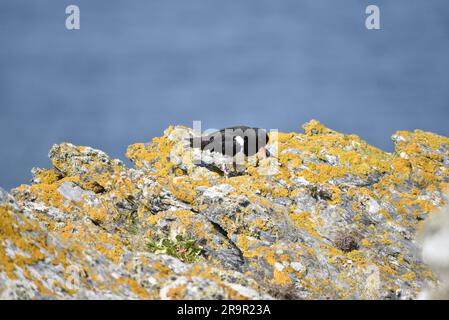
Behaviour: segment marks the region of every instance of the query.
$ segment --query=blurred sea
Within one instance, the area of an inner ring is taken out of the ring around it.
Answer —
[[[350,0],[335,1],[327,0],[257,0],[235,1],[211,0],[135,0],[131,1],[53,0],[0,0],[0,135],[1,139],[0,186],[10,188],[29,181],[32,166],[50,167],[47,153],[53,143],[65,141],[99,148],[123,160],[127,144],[145,142],[158,135],[170,124],[192,125],[192,120],[203,120],[203,128],[218,128],[230,125],[244,124],[288,131],[300,131],[300,125],[314,117],[338,131],[357,134],[378,147],[391,151],[390,136],[397,130],[423,129],[449,136],[449,2],[445,0],[378,0],[372,1]],[[81,9],[81,31],[65,30],[65,6],[76,3]],[[368,4],[377,4],[381,10],[381,31],[365,30],[365,9]]]

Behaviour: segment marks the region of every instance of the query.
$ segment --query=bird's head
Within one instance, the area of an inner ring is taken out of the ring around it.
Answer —
[[[268,148],[265,148],[265,153],[266,157],[270,157],[271,155],[271,154]]]

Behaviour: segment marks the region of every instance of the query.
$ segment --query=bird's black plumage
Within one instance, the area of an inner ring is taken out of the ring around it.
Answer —
[[[195,138],[190,138],[190,146],[194,148],[201,148],[201,150],[209,150],[212,152],[218,152],[224,155],[235,157],[233,156],[242,151],[247,156],[251,156],[255,154],[268,143],[269,137],[265,129],[243,126],[234,126],[221,129],[211,134]]]

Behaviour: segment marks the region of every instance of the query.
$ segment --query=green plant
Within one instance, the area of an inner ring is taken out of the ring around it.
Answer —
[[[181,235],[177,235],[175,239],[167,238],[163,238],[156,241],[152,240],[147,244],[148,250],[154,253],[159,254],[166,254],[177,258],[182,261],[190,263],[198,261],[203,250],[202,247],[197,245],[195,240],[190,238],[184,239]]]

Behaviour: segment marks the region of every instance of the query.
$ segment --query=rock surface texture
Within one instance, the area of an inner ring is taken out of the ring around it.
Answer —
[[[418,297],[421,299],[426,299],[449,300],[449,217],[449,206],[447,205],[437,213],[433,214],[425,223],[424,228],[420,229],[418,233],[418,238],[422,245],[422,255],[425,263],[427,263],[436,273],[438,277],[438,282],[422,291]]]
[[[447,241],[447,232],[421,242],[416,241],[418,230],[429,228],[438,233],[446,225],[425,226],[427,218],[436,209],[443,206],[449,181],[449,139],[427,132],[397,132],[393,137],[396,152],[388,153],[375,148],[356,136],[337,133],[314,120],[304,125],[304,133],[278,133],[270,139],[269,151],[278,156],[259,160],[254,156],[228,180],[214,168],[212,159],[205,166],[198,163],[197,158],[211,159],[211,155],[192,150],[185,144],[186,138],[195,134],[190,128],[178,126],[168,128],[163,135],[146,144],[142,143],[129,146],[127,156],[134,164],[132,169],[99,150],[65,143],[53,146],[49,153],[54,168],[46,169],[34,168],[31,185],[22,185],[7,193],[0,190],[0,299],[7,299],[366,299],[416,299],[427,288],[437,285],[439,271],[447,272],[447,257],[432,260],[431,241]],[[434,273],[425,262],[428,257],[430,266],[436,264],[441,267]]]

